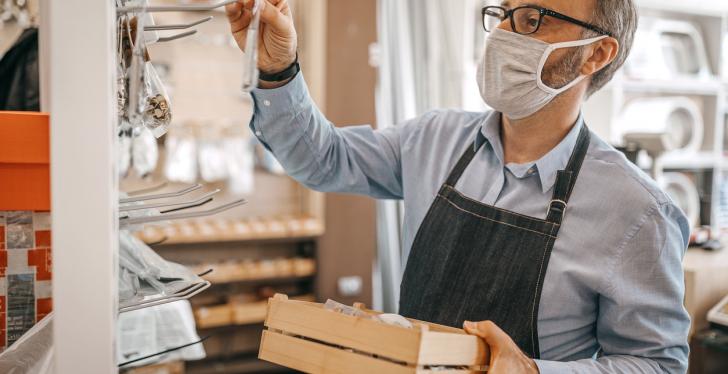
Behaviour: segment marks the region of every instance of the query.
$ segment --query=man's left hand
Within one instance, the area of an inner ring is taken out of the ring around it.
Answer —
[[[476,322],[471,322],[465,321],[464,326],[465,330],[468,334],[475,335],[483,339],[490,348],[490,364],[488,374],[508,374],[513,373],[534,374],[538,374],[539,370],[534,360],[528,357],[505,332],[494,323],[490,321]]]

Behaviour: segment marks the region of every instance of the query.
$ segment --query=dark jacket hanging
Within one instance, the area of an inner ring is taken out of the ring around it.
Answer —
[[[29,28],[24,31],[15,43],[0,60],[0,110],[19,111],[40,111],[38,45],[38,28]]]

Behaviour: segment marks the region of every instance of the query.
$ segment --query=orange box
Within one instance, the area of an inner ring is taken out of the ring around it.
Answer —
[[[50,211],[50,142],[49,115],[45,113],[21,112],[0,112],[0,210],[17,210]]]

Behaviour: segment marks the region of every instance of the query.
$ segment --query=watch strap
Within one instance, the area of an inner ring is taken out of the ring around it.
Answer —
[[[259,79],[263,81],[270,82],[279,82],[284,81],[297,75],[300,71],[300,67],[297,56],[295,61],[287,68],[281,72],[269,74],[261,71],[259,75]]]

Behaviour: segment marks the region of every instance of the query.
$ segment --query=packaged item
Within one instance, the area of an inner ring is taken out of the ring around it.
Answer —
[[[227,185],[230,192],[239,195],[249,195],[253,193],[255,181],[254,174],[255,170],[254,153],[249,141],[242,136],[231,136],[224,139],[223,147],[226,154],[228,177],[228,181]]]
[[[0,373],[46,374],[54,373],[53,348],[53,314],[51,313],[45,317],[18,339],[16,343],[0,354]]]
[[[143,74],[145,87],[145,94],[143,114],[143,122],[145,126],[151,130],[154,136],[158,138],[167,133],[168,128],[172,120],[170,104],[170,100],[163,83],[152,63],[147,61],[144,65],[144,70]]]
[[[197,180],[198,169],[197,156],[197,145],[192,133],[188,129],[180,128],[175,128],[167,137],[165,142],[166,158],[164,173],[166,177],[170,182],[193,183]]]
[[[198,160],[200,176],[205,182],[217,182],[227,179],[228,175],[228,158],[223,147],[223,142],[220,131],[216,128],[212,126],[205,126],[202,130],[203,134],[198,141]]]
[[[134,136],[132,146],[132,154],[133,166],[138,175],[142,177],[146,177],[156,169],[159,155],[158,146],[157,141],[151,130],[146,127],[142,127],[134,130]]]
[[[122,178],[127,175],[131,166],[132,152],[132,134],[133,130],[128,121],[122,120],[118,132],[118,151],[117,158],[119,174]]]
[[[120,314],[117,324],[117,362],[122,363],[178,347],[201,340],[196,331],[196,327],[190,303],[185,300]],[[203,359],[206,355],[202,344],[197,344],[154,357],[130,364],[128,367],[133,367],[180,360],[190,361]]]

